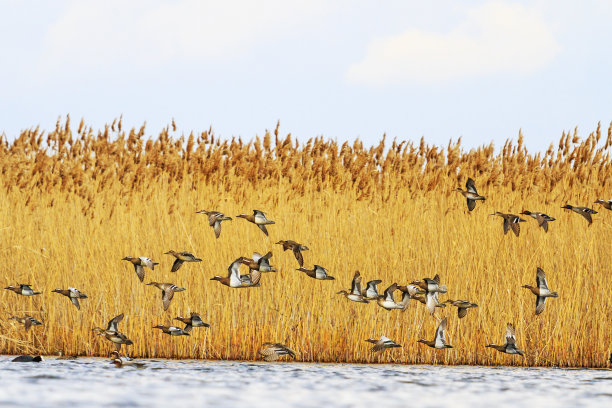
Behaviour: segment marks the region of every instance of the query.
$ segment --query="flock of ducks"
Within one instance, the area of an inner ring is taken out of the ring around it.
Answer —
[[[350,289],[337,292],[349,301],[360,303],[374,303],[387,310],[406,310],[411,300],[422,303],[430,314],[440,321],[432,340],[419,339],[418,342],[435,349],[454,348],[448,342],[446,336],[447,318],[440,319],[435,316],[436,309],[449,305],[457,308],[458,318],[462,319],[467,316],[469,309],[479,307],[476,303],[466,300],[446,300],[440,303],[439,296],[448,292],[446,285],[441,285],[440,276],[413,281],[406,285],[390,284],[381,295],[377,289],[382,280],[370,280],[363,288],[361,275],[358,270],[353,277]],[[215,276],[210,279],[232,288],[260,287],[262,274],[277,271],[270,263],[272,252],[262,255],[255,253],[251,258],[240,257],[230,264],[226,276]],[[117,367],[132,366],[140,368],[145,365],[119,355],[122,345],[133,345],[132,340],[119,330],[119,323],[125,318],[123,313],[109,320],[105,329],[97,326],[91,330],[114,344],[112,363]],[[310,269],[304,267],[303,251],[308,251],[308,247],[292,240],[282,240],[275,243],[282,246],[283,251],[291,250],[299,266],[296,270],[313,279],[322,280],[335,280],[324,267],[316,264]],[[210,327],[198,313],[193,312],[187,317],[178,316],[174,319],[184,323],[185,327],[158,325],[152,327],[170,336],[189,336],[194,327]],[[522,285],[536,296],[535,315],[544,312],[546,299],[559,297],[558,293],[549,290],[544,271],[538,267],[536,274],[536,286]],[[264,361],[274,361],[284,356],[295,359],[296,353],[283,343],[265,342],[257,352]],[[515,327],[509,322],[506,327],[505,340],[502,345],[490,344],[484,346],[507,354],[524,356],[525,352],[517,347]],[[151,281],[145,285],[157,287],[161,292],[163,311],[168,310],[175,293],[187,290],[172,283],[163,283]],[[158,263],[147,257],[127,256],[121,259],[131,263],[140,282],[145,282],[145,267],[153,271]],[[466,198],[468,210],[473,212],[477,201],[485,201],[485,197],[478,194],[474,181],[468,177],[465,190],[459,188],[455,189]],[[255,224],[265,235],[269,235],[266,226],[276,224],[261,211],[255,209],[252,214],[241,214],[237,216]],[[492,215],[502,217],[504,234],[511,230],[518,237],[520,233],[520,223],[526,221],[517,215],[496,212]],[[221,236],[221,222],[233,220],[221,212],[202,210],[196,213],[206,215],[217,239]],[[177,272],[185,262],[199,262],[203,260],[190,253],[171,250],[164,253],[175,258],[170,272]],[[397,348],[403,346],[382,335],[379,339],[370,338],[365,341],[373,344],[371,353],[381,353],[388,349]],[[76,308],[80,311],[80,299],[87,299],[87,295],[75,288],[55,289],[51,292],[66,296]],[[548,223],[556,220],[547,214],[523,210],[520,214],[533,217],[544,231],[548,232]],[[29,283],[4,288],[22,296],[34,296],[42,293],[33,290]],[[586,207],[566,205],[561,208],[571,210],[583,216],[591,226],[592,216],[598,212]],[[28,315],[8,318],[24,325],[26,331],[43,323]],[[39,356],[20,356],[12,361],[31,362],[42,361]],[[597,200],[605,209],[612,210],[612,200]],[[240,268],[244,264],[250,271],[241,275]],[[77,358],[65,355],[60,350],[59,359]],[[394,294],[399,291],[402,298],[397,302]]]

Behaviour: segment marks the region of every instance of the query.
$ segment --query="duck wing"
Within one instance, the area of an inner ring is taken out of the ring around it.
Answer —
[[[592,224],[592,217],[590,213],[586,211],[588,209],[580,209],[578,213],[584,217],[588,222],[590,224]]]
[[[506,341],[506,346],[511,345],[515,345],[516,343],[515,330],[514,326],[510,323],[507,324],[507,325],[505,337]]]
[[[546,297],[538,296],[536,298],[536,307],[535,314],[537,315],[541,314],[544,310],[545,309],[545,305]]]
[[[447,319],[445,318],[444,318],[439,325],[436,331],[436,333],[434,341],[434,346],[437,348],[444,348],[444,347],[447,343],[445,337],[445,331],[447,323]]]
[[[356,272],[352,281],[351,292],[353,294],[357,295],[361,295],[361,281],[362,279],[359,272]]]
[[[219,238],[221,231],[221,222],[218,220],[217,220],[210,226],[213,226],[213,228],[216,238]]]
[[[171,287],[162,291],[162,299],[163,307],[164,311],[168,309],[170,305],[170,303],[174,295],[174,291]]]
[[[134,264],[135,271],[140,281],[143,282],[145,275],[145,271],[143,266],[135,264],[135,266]]]
[[[71,302],[72,302],[77,309],[80,310],[80,306],[78,298],[74,297],[70,297]]]
[[[476,205],[476,201],[472,199],[468,198],[466,198],[468,210],[471,211],[473,211]]]
[[[266,226],[262,224],[257,224],[257,225],[260,229],[261,230],[263,231],[266,236],[268,236],[268,232]]]
[[[537,269],[536,282],[540,290],[540,292],[544,292],[549,291],[546,280],[545,273],[542,269],[538,267]]]
[[[298,262],[299,266],[303,266],[304,263],[303,256],[298,246],[293,248],[293,253],[295,257]]]
[[[466,189],[467,191],[477,195],[479,195],[476,188],[474,180],[472,178],[468,178],[467,182],[466,183]]]
[[[171,267],[171,272],[176,272],[182,265],[184,261],[177,258],[174,262],[172,268]]]
[[[122,314],[119,315],[110,320],[107,327],[107,331],[111,331],[118,332],[118,324],[123,320],[124,316],[123,312]]]

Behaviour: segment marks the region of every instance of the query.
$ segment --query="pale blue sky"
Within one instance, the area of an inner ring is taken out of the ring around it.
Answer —
[[[262,134],[280,119],[282,133],[290,132],[301,140],[321,135],[341,141],[359,138],[368,144],[377,142],[385,132],[391,138],[418,140],[423,136],[430,143],[444,145],[461,136],[466,148],[494,141],[498,147],[522,129],[529,149],[544,150],[565,131],[578,126],[581,137],[594,130],[599,120],[606,129],[612,118],[612,1],[455,1],[451,0],[415,1],[193,1],[0,1],[0,129],[11,141],[20,130],[37,125],[52,130],[58,117],[69,112],[75,123],[82,117],[96,129],[123,114],[125,125],[138,127],[146,120],[149,134],[155,134],[174,117],[180,134],[212,128],[222,137],[241,136],[245,141]]]

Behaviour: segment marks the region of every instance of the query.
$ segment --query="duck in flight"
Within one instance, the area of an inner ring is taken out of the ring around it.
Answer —
[[[319,265],[314,264],[313,269],[308,269],[301,267],[295,270],[303,272],[308,276],[314,279],[323,280],[336,280],[333,276],[328,275],[327,269]]]
[[[384,336],[381,336],[380,339],[369,338],[364,341],[374,344],[374,346],[370,349],[371,353],[381,353],[390,348],[397,348],[402,346],[396,343],[390,339]]]
[[[153,328],[161,329],[163,333],[173,336],[179,336],[184,335],[189,337],[190,333],[178,327],[174,326],[155,325]]]
[[[574,206],[567,204],[565,204],[567,205],[560,207],[564,209],[568,209],[577,213],[581,215],[588,221],[589,225],[589,227],[592,223],[592,214],[597,214],[598,212],[588,207]]]
[[[268,232],[266,226],[266,225],[275,224],[275,222],[271,220],[268,220],[263,212],[259,210],[253,210],[253,214],[249,215],[245,214],[241,214],[236,217],[239,218],[243,218],[250,222],[255,224],[263,231],[266,236],[268,236]]]
[[[520,233],[520,222],[525,222],[525,220],[513,214],[509,214],[498,212],[489,215],[495,216],[499,216],[503,218],[503,227],[504,235],[506,235],[509,230],[512,229],[513,233],[518,237]]]
[[[215,276],[210,280],[217,280],[222,284],[233,288],[260,287],[260,281],[262,272],[255,270],[246,275],[240,275],[240,266],[242,263],[242,257],[235,260],[228,268],[228,273],[227,277]]]
[[[171,269],[171,272],[177,272],[184,262],[201,262],[202,259],[195,257],[192,253],[188,252],[178,252],[171,250],[163,254],[168,254],[173,256],[176,258]]]
[[[30,284],[19,284],[16,286],[9,286],[4,289],[9,290],[10,290],[14,292],[19,295],[28,296],[38,295],[42,293],[43,292],[37,292],[32,289]]]
[[[594,202],[601,205],[606,209],[611,210],[612,210],[612,200],[605,200],[599,199]]]
[[[231,221],[233,218],[226,216],[222,213],[217,211],[210,211],[202,210],[195,213],[204,214],[208,216],[209,224],[213,229],[216,237],[218,239],[220,235],[221,231],[221,221]]]
[[[466,316],[469,309],[469,308],[473,308],[478,307],[478,305],[474,303],[470,302],[466,300],[452,300],[448,299],[443,303],[448,303],[458,308],[458,318],[462,318]]]
[[[173,298],[175,292],[181,292],[186,290],[185,288],[181,288],[171,283],[165,283],[151,282],[146,285],[151,285],[156,287],[162,291],[162,301],[164,312],[168,309]]]
[[[351,289],[350,293],[343,289],[336,294],[341,294],[345,296],[348,300],[360,303],[369,303],[369,301],[362,296],[361,281],[362,279],[358,270],[356,272],[352,281]]]
[[[381,296],[378,292],[378,288],[377,286],[383,281],[379,280],[373,280],[367,282],[366,287],[365,289],[362,289],[362,295],[365,299],[370,300],[376,300],[380,298]]]
[[[99,335],[104,336],[108,340],[112,342],[115,346],[115,350],[119,352],[122,344],[128,345],[132,345],[134,343],[124,334],[118,331],[118,324],[124,319],[124,314],[122,313],[109,321],[106,330],[99,327],[95,327],[92,331]]]
[[[193,327],[210,327],[210,324],[204,322],[199,314],[194,312],[191,312],[189,317],[183,317],[179,316],[174,319],[180,321],[186,325],[183,331],[189,333],[191,332]]]
[[[248,266],[250,271],[254,271],[253,270],[266,273],[269,272],[277,272],[276,268],[270,265],[270,261],[269,261],[272,256],[272,252],[269,252],[263,256],[256,252],[255,252],[251,258],[242,257],[240,258],[242,263]]]
[[[545,307],[545,302],[547,297],[555,297],[555,298],[559,296],[557,292],[551,292],[548,287],[545,274],[543,270],[538,266],[536,277],[536,287],[529,285],[523,285],[522,287],[530,290],[534,294],[536,295],[536,305],[535,314],[538,315],[544,311]]]
[[[430,341],[429,340],[421,339],[416,342],[422,343],[432,348],[438,349],[453,348],[453,346],[448,343],[445,336],[445,332],[447,323],[447,318],[444,318],[440,323],[436,330],[434,340]]]
[[[28,315],[26,315],[22,317],[13,316],[8,318],[10,319],[7,320],[13,320],[19,323],[24,324],[25,331],[28,331],[32,326],[41,325],[43,323],[39,321],[32,317]]]
[[[456,191],[460,192],[467,200],[467,205],[469,212],[475,209],[476,201],[484,201],[486,200],[484,196],[479,195],[476,189],[474,180],[472,178],[468,178],[466,185],[466,189],[465,191],[460,188],[456,188]]]
[[[527,210],[523,210],[520,214],[529,216],[533,218],[537,221],[539,226],[546,232],[548,232],[548,223],[556,220],[556,219],[546,214],[539,212],[532,212]]]
[[[80,310],[80,306],[79,299],[85,299],[89,297],[85,294],[81,293],[78,289],[70,287],[68,289],[64,290],[58,288],[53,290],[52,292],[61,294],[69,298],[72,303],[77,309],[78,310]]]
[[[304,264],[303,256],[301,251],[309,250],[308,247],[291,240],[282,240],[275,243],[283,246],[283,252],[289,249],[293,251],[294,256],[298,262],[298,263],[301,268]]]
[[[295,352],[285,345],[280,343],[275,343],[265,342],[257,353],[262,357],[262,359],[269,362],[278,360],[281,356],[288,356],[295,359]]]
[[[407,304],[395,302],[393,295],[398,288],[397,283],[393,283],[384,291],[384,295],[377,298],[376,300],[378,305],[383,308],[387,310],[391,310],[395,309],[406,310]]]
[[[160,264],[153,261],[147,257],[130,257],[129,256],[121,259],[130,262],[134,265],[135,271],[140,281],[143,282],[145,276],[145,272],[144,268],[147,267],[154,271],[154,266]]]
[[[515,327],[510,323],[507,324],[505,338],[505,342],[503,345],[487,344],[486,347],[495,349],[500,352],[510,354],[516,354],[524,356],[524,351],[517,348],[516,344]]]

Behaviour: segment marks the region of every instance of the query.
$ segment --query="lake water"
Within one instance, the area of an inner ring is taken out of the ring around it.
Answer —
[[[485,407],[515,406],[612,407],[612,370],[588,370],[469,367],[333,364],[144,360],[147,368],[137,369],[132,367],[116,368],[106,359],[85,358],[72,361],[49,358],[40,363],[11,363],[12,357],[0,356],[0,406],[33,407],[141,407],[163,406],[170,408],[195,406],[228,407],[244,406],[269,408],[290,406],[303,407],[407,407]]]

